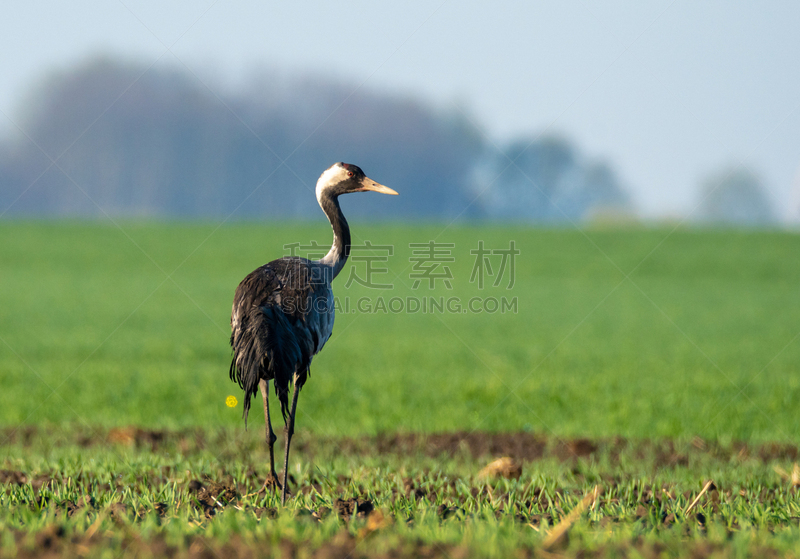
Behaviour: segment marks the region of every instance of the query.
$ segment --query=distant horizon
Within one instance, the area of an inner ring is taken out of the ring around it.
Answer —
[[[758,225],[702,222],[681,217],[652,217],[631,215],[617,219],[588,219],[576,224],[565,221],[558,222],[530,221],[484,218],[470,218],[458,219],[415,217],[392,219],[372,219],[360,217],[352,219],[354,227],[394,227],[410,225],[428,226],[439,226],[446,224],[447,228],[477,228],[489,226],[493,229],[559,230],[566,231],[572,230],[593,232],[637,229],[687,231],[695,232],[776,233],[800,234],[800,223],[788,222],[776,222]],[[321,210],[318,218],[308,216],[294,217],[266,216],[261,217],[181,216],[171,216],[160,214],[142,214],[138,215],[109,213],[114,223],[108,223],[109,219],[103,215],[34,215],[18,214],[6,215],[0,218],[0,224],[18,222],[66,224],[73,223],[77,225],[92,224],[103,224],[113,228],[116,223],[203,226],[286,224],[318,225],[328,231],[330,226]]]

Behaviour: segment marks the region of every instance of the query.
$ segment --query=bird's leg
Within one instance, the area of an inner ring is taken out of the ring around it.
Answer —
[[[288,464],[291,439],[294,432],[294,427],[297,402],[300,388],[298,384],[299,374],[295,371],[293,382],[293,393],[291,406],[285,432],[286,444],[284,460],[284,475],[282,491],[282,505],[285,505],[288,482]]]
[[[264,487],[271,486],[281,488],[275,469],[274,452],[274,444],[277,438],[272,428],[269,407],[269,381],[264,379],[260,379],[259,384],[261,394],[263,399],[266,428],[266,441],[269,447],[270,465],[270,473],[264,483]]]

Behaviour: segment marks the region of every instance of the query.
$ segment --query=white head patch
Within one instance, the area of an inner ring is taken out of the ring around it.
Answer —
[[[335,164],[322,173],[316,184],[316,196],[319,202],[321,194],[325,189],[334,185],[348,178],[347,174],[347,170],[337,164]]]

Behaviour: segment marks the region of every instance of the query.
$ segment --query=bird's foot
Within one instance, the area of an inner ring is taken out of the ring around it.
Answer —
[[[257,495],[265,492],[268,490],[281,491],[282,487],[275,473],[269,473],[264,482],[259,490],[255,492],[245,495],[244,498],[249,497]]]
[[[264,483],[263,489],[270,489],[278,491],[282,489],[281,483],[279,481],[277,475],[273,472],[268,475]]]

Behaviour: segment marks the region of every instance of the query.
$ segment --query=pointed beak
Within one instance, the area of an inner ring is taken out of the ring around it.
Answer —
[[[370,179],[365,177],[362,182],[362,186],[361,191],[373,191],[385,194],[398,195],[396,191],[390,188],[380,184]]]

